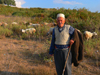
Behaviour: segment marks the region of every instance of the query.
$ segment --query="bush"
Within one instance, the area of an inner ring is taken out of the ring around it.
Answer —
[[[36,31],[35,35],[42,36],[44,37],[44,35],[45,37],[48,29],[48,27],[46,26],[42,26],[40,27],[36,27]]]
[[[3,36],[9,37],[14,33],[12,31],[6,28],[0,27],[0,35]]]
[[[58,13],[62,13],[59,11],[55,11],[53,12],[48,16],[54,19],[56,19]]]
[[[86,13],[82,12],[80,14],[80,18],[84,20],[87,20],[88,16]]]
[[[12,15],[15,16],[29,16],[29,17],[33,15],[35,13],[31,12],[24,11],[21,11],[17,12],[13,12]]]
[[[21,39],[27,40],[28,39],[28,35],[25,33],[23,33],[21,37],[23,38]]]

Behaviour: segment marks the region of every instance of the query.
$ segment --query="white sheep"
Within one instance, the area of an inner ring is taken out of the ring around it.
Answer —
[[[94,35],[98,35],[97,34],[96,32],[93,32],[93,33],[89,31],[85,31],[84,34],[85,38],[88,40],[94,36]]]
[[[21,30],[23,34],[24,33],[27,31],[24,29]]]
[[[26,29],[22,29],[22,33],[30,33],[31,34],[36,32],[36,29],[34,28],[30,28]]]
[[[17,25],[19,23],[15,22],[12,22],[12,25]]]
[[[37,27],[41,25],[39,24],[30,24],[32,25],[28,25],[28,27]]]
[[[51,27],[47,33],[47,37],[49,35],[52,35],[54,27]]]

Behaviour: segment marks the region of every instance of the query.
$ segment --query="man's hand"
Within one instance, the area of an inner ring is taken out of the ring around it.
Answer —
[[[69,43],[71,46],[74,42],[74,40],[71,39]]]

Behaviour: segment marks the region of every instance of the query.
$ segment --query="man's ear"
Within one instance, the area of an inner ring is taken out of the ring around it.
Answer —
[[[64,18],[64,24],[66,20]]]

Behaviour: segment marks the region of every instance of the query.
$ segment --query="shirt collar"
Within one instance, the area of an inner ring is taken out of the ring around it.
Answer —
[[[58,30],[59,32],[63,31],[65,27],[65,23],[64,26],[60,28],[57,24]]]

